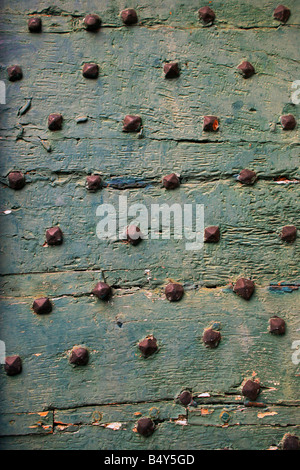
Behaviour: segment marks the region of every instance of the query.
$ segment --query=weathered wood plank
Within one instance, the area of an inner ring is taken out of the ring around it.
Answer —
[[[41,14],[45,16],[45,31],[60,30],[61,18],[65,20],[64,25],[68,23],[71,31],[80,25],[80,20],[88,13],[94,12],[101,16],[104,27],[110,26],[121,27],[122,23],[119,14],[121,10],[128,7],[126,3],[122,0],[82,0],[78,2],[56,0],[55,5],[49,6],[48,0],[31,0],[29,6],[27,0],[3,0],[2,9],[10,15],[16,15]],[[216,29],[232,27],[250,28],[269,27],[278,27],[279,23],[273,19],[273,12],[276,6],[273,1],[247,0],[215,0],[210,5],[216,13],[215,25]],[[190,0],[187,4],[179,0],[165,1],[160,3],[143,0],[138,1],[132,0],[129,6],[137,10],[140,25],[151,26],[163,24],[174,27],[201,27],[197,12],[201,5],[198,0]],[[285,27],[300,24],[299,3],[295,0],[289,0],[288,6],[291,10],[291,17]],[[54,16],[55,22],[46,16]]]
[[[286,426],[288,424],[292,426],[298,426],[300,419],[300,412],[299,407],[269,406],[265,408],[252,408],[234,405],[207,405],[194,408],[190,408],[188,415],[188,424],[200,426],[204,425],[209,426],[241,426],[245,425],[272,426]]]
[[[274,142],[287,145],[299,142],[299,127],[291,132],[282,131],[279,121],[280,114],[292,112],[299,121],[299,109],[291,103],[292,82],[296,79],[299,65],[298,42],[298,30],[289,28],[282,28],[271,30],[221,31],[217,34],[209,28],[186,30],[136,28],[106,30],[87,41],[86,31],[79,31],[73,34],[45,35],[32,35],[16,34],[4,43],[2,55],[3,67],[18,61],[23,67],[24,78],[19,82],[7,85],[7,104],[4,108],[2,121],[3,135],[7,138],[16,138],[20,131],[16,124],[24,125],[24,139],[31,140],[39,138],[54,141],[65,139],[104,138],[124,141],[122,130],[122,120],[126,114],[141,114],[143,121],[145,137],[158,140],[224,141],[239,142]],[[164,61],[179,60],[182,68],[180,77],[175,80],[166,80],[162,72]],[[82,63],[94,60],[100,64],[101,72],[98,80],[87,80],[82,75]],[[245,81],[237,72],[237,66],[245,57],[255,64],[257,75]],[[204,114],[216,114],[220,120],[220,131],[207,134],[201,129]],[[52,112],[61,112],[64,117],[63,130],[54,133],[47,130],[47,117]],[[31,109],[19,119],[16,114],[28,97],[33,97]],[[77,125],[75,117],[82,114],[90,117],[86,124]],[[126,140],[129,146],[138,137],[129,135]],[[1,78],[6,78],[6,70],[2,69]],[[65,53],[63,62],[60,54],[63,49]],[[289,46],[288,55],[285,48],[288,42]]]
[[[280,145],[268,143],[256,143],[208,142],[204,143],[184,142],[178,142],[170,140],[155,141],[150,139],[133,139],[129,142],[127,138],[120,140],[85,138],[79,140],[71,139],[51,141],[51,153],[47,152],[40,139],[27,141],[23,140],[13,141],[7,140],[3,148],[0,166],[0,181],[5,185],[7,173],[15,169],[23,171],[29,181],[38,178],[51,178],[60,172],[80,177],[91,172],[100,172],[108,185],[115,178],[144,183],[160,180],[161,176],[174,171],[180,174],[183,182],[231,178],[242,169],[247,168],[256,171],[259,177],[265,179],[284,177],[288,179],[300,179],[299,161],[300,145]]]
[[[242,404],[241,385],[243,380],[254,373],[260,380],[263,387],[259,402],[267,404],[297,404],[297,384],[299,380],[299,365],[292,362],[293,342],[299,339],[298,324],[299,290],[290,294],[258,289],[250,302],[245,301],[226,289],[200,289],[187,291],[181,302],[173,304],[164,299],[161,291],[115,291],[111,302],[102,302],[91,296],[74,297],[66,296],[53,298],[53,313],[43,316],[36,316],[31,309],[33,298],[24,298],[3,299],[1,303],[1,339],[5,342],[8,355],[19,354],[23,361],[23,373],[14,377],[8,377],[1,371],[1,406],[7,412],[22,412],[105,404],[145,402],[175,399],[183,389],[190,388],[196,396],[205,392],[218,399],[231,398],[231,403]],[[90,352],[90,361],[86,367],[74,368],[68,363],[68,351],[76,344],[86,345]],[[214,323],[221,323],[222,341],[216,350],[205,349],[201,339],[204,329]],[[159,344],[159,352],[145,360],[141,357],[137,345],[147,334],[154,334]],[[275,314],[284,318],[287,325],[286,334],[281,337],[268,334],[268,319]],[[202,403],[207,404],[207,398]]]
[[[165,191],[158,182],[143,189],[116,190],[109,187],[95,194],[88,193],[85,187],[85,177],[76,178],[71,175],[59,175],[51,181],[37,176],[21,191],[14,191],[9,188],[3,190],[1,210],[13,210],[6,216],[2,211],[1,246],[1,274],[75,270],[81,269],[105,270],[110,281],[110,273],[117,271],[117,278],[122,284],[122,272],[138,270],[136,279],[133,272],[130,276],[135,285],[144,277],[145,281],[150,277],[160,282],[169,277],[188,282],[209,285],[224,285],[241,275],[251,276],[260,284],[265,285],[271,282],[285,281],[292,283],[299,281],[299,238],[292,244],[283,243],[278,237],[283,225],[294,224],[299,227],[299,185],[280,185],[259,180],[253,187],[246,187],[235,181],[211,181],[192,184],[183,184],[177,191]],[[220,225],[221,239],[218,244],[205,244],[203,249],[190,253],[186,248],[186,238],[174,240],[171,228],[171,239],[154,239],[150,237],[134,248],[119,240],[99,240],[96,234],[96,227],[101,218],[96,216],[96,210],[99,204],[108,203],[113,204],[119,217],[119,196],[128,196],[128,207],[135,203],[143,203],[149,212],[153,203],[160,204],[204,204],[205,226]],[[62,246],[44,247],[46,229],[59,223],[65,237]]]
[[[299,428],[295,426],[236,426],[224,428],[201,426],[183,426],[168,422],[161,422],[152,436],[145,438],[132,431],[132,429],[116,431],[99,426],[82,426],[72,432],[56,432],[47,436],[28,436],[4,438],[0,439],[0,449],[32,449],[39,450],[43,449],[90,450],[166,450],[214,450],[221,449],[244,450],[265,450],[278,448],[285,433],[291,433],[299,436]]]
[[[27,435],[44,434],[48,434],[53,432],[53,411],[45,411],[47,412],[15,413],[4,413],[0,415],[0,436],[16,436]]]

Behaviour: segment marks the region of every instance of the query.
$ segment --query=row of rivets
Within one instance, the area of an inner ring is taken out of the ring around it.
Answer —
[[[89,14],[84,18],[83,23],[87,31],[91,31],[94,32],[99,30],[102,24],[102,20],[98,15],[94,14]],[[206,25],[213,24],[216,17],[215,13],[210,7],[206,6],[199,9],[198,11],[198,15],[201,22]],[[138,23],[138,18],[137,14],[135,10],[130,8],[125,10],[121,11],[120,15],[122,20],[125,25],[132,25]],[[286,23],[290,16],[290,9],[283,5],[279,5],[274,11],[273,14],[273,18],[281,22]],[[42,29],[42,21],[40,17],[31,17],[28,22],[28,28],[30,32],[35,33],[40,33]]]

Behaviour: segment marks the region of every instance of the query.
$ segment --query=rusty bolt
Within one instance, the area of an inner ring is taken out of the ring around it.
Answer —
[[[11,376],[19,374],[22,370],[22,362],[20,356],[16,355],[12,356],[6,357],[5,362],[5,364],[4,368],[7,375]]]
[[[171,302],[178,301],[182,298],[184,293],[184,289],[182,285],[177,283],[169,283],[165,288],[165,293],[167,300],[169,300]]]
[[[84,24],[87,31],[91,31],[94,32],[99,30],[101,26],[102,22],[101,18],[98,15],[94,14],[88,14],[84,19]]]
[[[205,330],[203,336],[203,341],[206,347],[211,348],[215,348],[218,346],[221,339],[221,335],[219,331],[214,330],[211,328],[209,328]]]
[[[48,118],[48,126],[49,130],[54,131],[60,130],[62,127],[62,122],[63,118],[61,114],[55,113],[51,114],[50,114]]]
[[[142,233],[139,227],[138,227],[134,225],[129,225],[126,229],[126,238],[129,243],[134,246],[140,243],[143,237]]]
[[[165,79],[166,78],[175,78],[179,76],[180,75],[180,71],[178,63],[177,62],[175,63],[166,63],[164,66]]]
[[[14,65],[7,68],[8,78],[11,82],[17,81],[22,79],[23,75],[21,67],[17,65]]]
[[[282,229],[280,236],[281,239],[286,242],[294,242],[297,236],[297,228],[293,225],[289,225],[291,226],[284,226]]]
[[[300,450],[300,441],[298,437],[289,433],[286,433],[283,438],[281,444],[282,450]]]
[[[28,20],[28,27],[29,31],[33,33],[37,33],[41,32],[42,26],[42,22],[41,18],[37,17],[33,17]]]
[[[219,128],[219,122],[217,117],[215,116],[204,116],[203,125],[203,130],[206,131],[217,131]]]
[[[281,124],[283,128],[283,130],[293,130],[296,126],[296,121],[295,117],[291,114],[287,114],[289,115],[284,115],[280,117]]]
[[[213,10],[211,8],[207,7],[203,7],[198,10],[199,19],[205,24],[208,24],[213,22],[215,18],[215,14]]]
[[[138,433],[146,437],[150,436],[154,432],[155,428],[154,422],[149,418],[142,418],[138,420],[136,429]]]
[[[242,389],[242,395],[246,397],[253,401],[256,400],[256,399],[260,392],[260,383],[257,381],[251,380],[247,380]]]
[[[250,62],[246,61],[244,61],[237,67],[239,72],[240,72],[243,77],[243,78],[247,79],[254,75],[255,74],[255,70],[253,66]]]
[[[279,5],[275,10],[274,9],[273,16],[275,19],[284,23],[289,19],[290,15],[291,12],[290,12],[289,8],[288,8],[283,5]]]
[[[243,278],[239,278],[241,279],[238,279],[233,289],[234,292],[242,297],[248,301],[251,297],[254,291],[255,286],[253,281]]]
[[[239,278],[234,286],[233,291],[240,296],[247,300],[249,300],[253,294],[255,289],[255,285],[253,281],[248,279],[243,278]]]
[[[85,63],[83,67],[83,72],[82,70],[83,75],[85,78],[94,79],[98,78],[99,71],[99,67],[97,64],[93,63]]]
[[[285,321],[281,318],[277,316],[273,316],[273,317],[269,319],[269,329],[270,333],[272,333],[276,335],[281,335],[285,333]]]
[[[25,185],[25,178],[22,172],[18,171],[13,171],[9,173],[8,176],[9,187],[16,190],[22,189]]]
[[[123,121],[123,132],[139,132],[142,124],[142,121],[140,116],[130,115],[126,115]]]
[[[126,9],[121,12],[121,18],[125,25],[132,25],[137,23],[138,19],[136,11],[133,9]]]
[[[254,183],[256,181],[257,177],[256,173],[253,171],[247,169],[243,169],[240,173],[237,178],[238,181],[243,184],[250,185]]]
[[[36,314],[47,314],[51,312],[52,310],[52,305],[50,300],[48,299],[50,298],[39,298],[34,300],[32,308]]]
[[[215,243],[219,242],[220,238],[220,230],[218,226],[209,226],[211,227],[206,227],[204,233],[204,242],[209,243]]]
[[[158,347],[156,338],[152,335],[149,335],[140,342],[138,346],[143,356],[146,358],[148,357],[157,351]]]
[[[180,186],[180,181],[178,176],[174,173],[167,175],[164,177],[163,178],[163,186],[167,189],[174,189]]]
[[[81,365],[85,365],[88,363],[89,355],[88,351],[86,348],[82,347],[74,347],[71,352],[69,359],[69,362],[74,365],[81,366]]]
[[[87,176],[86,181],[86,185],[87,189],[91,191],[95,191],[101,187],[102,181],[101,177],[98,175],[95,174]]]
[[[108,299],[112,295],[112,291],[110,286],[104,282],[100,282],[102,281],[98,282],[92,292],[92,294],[96,295],[99,299],[104,300]]]
[[[193,400],[193,398],[192,394],[188,391],[183,391],[180,395],[178,399],[184,406],[188,406]]]
[[[61,229],[57,226],[46,230],[46,241],[48,245],[58,245],[62,244],[63,240],[63,235]]]

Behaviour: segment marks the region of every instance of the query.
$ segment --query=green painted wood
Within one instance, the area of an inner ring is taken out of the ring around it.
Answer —
[[[49,139],[54,141],[71,138],[82,139],[88,137],[125,140],[122,131],[122,120],[126,114],[140,114],[143,120],[145,137],[157,140],[220,141],[245,142],[275,142],[287,145],[299,143],[299,128],[291,132],[284,132],[279,123],[281,113],[293,112],[299,120],[299,109],[290,103],[292,82],[297,79],[299,61],[295,30],[291,27],[268,30],[225,30],[218,33],[208,28],[177,30],[169,29],[128,28],[124,29],[108,29],[97,35],[93,35],[88,44],[86,31],[79,31],[72,34],[31,35],[15,32],[4,45],[2,55],[3,66],[8,66],[7,60],[22,63],[24,79],[16,84],[8,84],[6,117],[2,124],[6,137],[15,139],[19,133],[16,123],[24,125],[24,139]],[[163,63],[178,59],[182,69],[180,77],[176,80],[165,80],[163,73]],[[202,122],[204,114],[216,114],[220,120],[220,131],[213,134],[202,131]],[[52,112],[61,112],[64,117],[64,129],[56,133],[47,130],[47,117]],[[100,66],[99,80],[87,80],[82,75],[82,64],[87,61],[96,61]],[[245,59],[251,60],[256,68],[257,74],[249,80],[243,80],[237,71],[238,64]],[[28,97],[33,97],[31,109],[18,120],[17,113]],[[87,115],[91,119],[85,124],[77,125],[75,118],[79,115]],[[137,137],[129,135],[126,140],[131,143]],[[0,78],[6,78],[6,72],[3,68]],[[61,50],[67,51],[62,61]],[[41,106],[46,96],[47,104]],[[288,42],[289,54],[285,53]]]
[[[0,436],[16,436],[42,434],[49,434],[53,432],[53,411],[48,411],[44,412],[18,413],[4,413],[0,415]]]
[[[283,225],[299,225],[299,107],[291,103],[292,82],[299,79],[299,1],[288,0],[292,15],[285,26],[273,20],[274,2],[257,0],[214,0],[210,5],[216,12],[215,25],[206,29],[198,21],[199,2],[166,1],[158,4],[146,0],[130,3],[138,11],[139,25],[129,28],[122,25],[119,12],[128,5],[121,1],[55,1],[55,6],[44,0],[3,1],[0,27],[2,39],[0,78],[6,80],[7,104],[1,107],[0,217],[1,228],[0,327],[8,354],[21,354],[24,369],[19,376],[7,377],[1,368],[0,449],[222,449],[277,449],[285,432],[299,435],[299,364],[292,362],[295,341],[299,341],[299,239],[292,245],[283,244],[278,236]],[[185,240],[145,240],[135,248],[119,241],[99,241],[96,236],[96,208],[101,202],[117,204],[119,196],[126,196],[131,203],[196,203],[205,205],[205,225],[221,225],[221,241],[196,252],[185,251]],[[259,378],[263,387],[256,407],[246,407],[241,394],[242,381],[253,375]],[[232,283],[241,275],[253,278],[257,287],[249,303],[232,293]],[[207,350],[200,341],[204,328],[220,322],[222,340],[217,350]],[[68,362],[68,353],[75,344],[85,345],[90,351],[90,362],[85,368],[73,368]],[[184,283],[186,294],[179,304],[171,304],[164,298],[163,288],[170,279]],[[158,338],[159,352],[147,360],[141,358],[136,344],[150,332]],[[122,133],[122,118],[129,113],[142,115],[143,135]],[[133,431],[139,416],[152,416],[156,423],[156,432],[147,440]],[[44,247],[46,228],[59,223],[65,235],[62,247]],[[100,302],[89,293],[100,278],[113,286],[113,297],[109,303]],[[34,298],[48,295],[55,306],[50,316],[36,316],[31,309]],[[25,172],[27,186],[18,193],[7,187],[7,174],[15,168]],[[99,34],[88,34],[81,25],[86,13],[98,13],[104,22]],[[275,314],[285,318],[288,332],[280,338],[268,333],[268,319]],[[86,174],[97,171],[103,176],[104,188],[93,195],[85,189]],[[175,171],[181,174],[182,185],[177,191],[166,192],[161,186],[162,176]],[[234,179],[242,168],[254,169],[260,178],[253,187],[242,186]],[[209,135],[201,130],[204,114],[216,114],[220,119],[220,131]],[[179,80],[164,80],[163,63],[177,59],[182,69]],[[257,72],[250,80],[242,80],[235,67],[246,58],[254,64]],[[94,60],[101,66],[98,81],[83,79],[82,64]],[[184,408],[176,402],[177,395],[187,387],[192,390],[198,407]],[[62,112],[64,120],[62,132],[47,131],[47,116],[52,112]],[[6,66],[19,62],[25,72],[22,82],[8,83]],[[27,20],[32,13],[43,16],[43,34],[28,34]],[[290,112],[298,121],[296,130],[284,133],[279,123],[279,116]],[[18,113],[31,97],[31,106],[25,114]],[[86,123],[77,123],[77,116],[87,115]]]
[[[61,17],[68,22],[70,32],[79,26],[84,16],[88,13],[94,12],[101,16],[104,28],[111,26],[118,27],[123,26],[119,14],[122,9],[128,8],[128,4],[122,0],[82,0],[76,3],[69,0],[56,0],[55,5],[50,5],[48,0],[30,0],[30,4],[25,0],[3,0],[2,4],[3,11],[9,15],[13,13],[19,15],[40,14],[45,15],[45,21],[47,26],[55,31],[59,30]],[[221,0],[213,0],[210,5],[216,13],[215,28],[221,28],[236,27],[241,28],[278,27],[278,22],[273,19],[273,12],[277,5],[274,1],[246,0],[229,0],[225,2]],[[198,18],[198,9],[204,4],[196,0],[191,0],[186,4],[180,0],[176,0],[161,2],[150,2],[146,0],[131,0],[130,7],[136,9],[140,20],[139,24],[143,26],[167,25],[174,27],[201,27]],[[300,24],[299,7],[297,0],[289,0],[288,6],[293,13],[285,27]],[[53,17],[48,20],[47,16]]]
[[[168,277],[183,281],[208,285],[224,285],[242,275],[251,276],[260,284],[282,281],[293,283],[299,281],[299,239],[293,244],[288,245],[280,240],[279,236],[282,226],[292,224],[299,225],[299,184],[282,185],[266,181],[259,181],[252,187],[246,187],[235,181],[210,181],[192,184],[183,184],[177,191],[166,191],[158,181],[144,189],[122,190],[107,189],[91,194],[85,188],[85,177],[74,178],[70,175],[60,175],[51,181],[39,179],[18,192],[7,189],[3,191],[2,210],[13,210],[8,216],[2,213],[3,227],[1,231],[1,270],[2,274],[92,269],[105,271],[111,283],[110,272],[118,271],[117,282],[123,284],[122,273],[128,271],[137,270],[136,275],[131,272],[130,277],[136,286],[143,277],[142,285],[150,277],[161,282]],[[150,237],[135,247],[121,241],[101,240],[96,236],[96,227],[101,218],[96,216],[96,208],[102,203],[111,203],[118,209],[120,196],[128,196],[128,207],[135,203],[144,203],[150,214],[151,204],[204,204],[205,214],[205,225],[220,225],[221,239],[218,244],[206,244],[202,250],[189,253],[186,249],[186,239],[154,239]],[[44,247],[46,229],[56,224],[60,225],[64,235],[64,244],[58,247]],[[41,191],[44,204],[41,207]]]
[[[213,397],[229,398],[235,403],[242,403],[241,386],[243,379],[255,373],[264,387],[260,397],[262,404],[298,404],[297,383],[299,379],[299,366],[292,362],[292,343],[300,338],[297,332],[299,291],[284,294],[259,288],[250,303],[238,297],[229,290],[219,289],[188,290],[181,302],[174,304],[168,302],[160,292],[137,290],[116,290],[110,303],[102,302],[87,294],[81,297],[65,296],[51,298],[55,307],[50,315],[38,316],[31,310],[33,298],[9,298],[1,302],[1,328],[9,356],[19,352],[23,361],[23,373],[10,379],[1,371],[2,401],[0,405],[7,412],[28,412],[34,409],[45,411],[51,409],[104,404],[168,400],[176,398],[182,389],[191,388],[196,395],[207,392]],[[205,349],[201,339],[204,329],[214,323],[221,323],[222,342],[216,350]],[[84,344],[90,351],[90,361],[86,367],[73,368],[68,362],[68,353],[74,345]],[[137,345],[147,334],[154,334],[160,347],[158,353],[146,360],[141,357]],[[275,314],[282,316],[287,322],[287,333],[281,337],[271,335],[268,331],[268,319]]]
[[[299,434],[299,428],[295,426],[259,426],[255,425],[235,426],[227,428],[200,426],[183,426],[168,422],[162,422],[152,436],[146,439],[131,430],[133,429],[116,431],[99,426],[82,426],[68,432],[56,432],[48,436],[29,436],[4,438],[0,440],[1,449],[27,449],[38,450],[45,449],[80,450],[84,449],[89,450],[166,450],[170,451],[179,449],[190,450],[215,450],[227,448],[234,450],[259,450],[278,449],[285,433]]]

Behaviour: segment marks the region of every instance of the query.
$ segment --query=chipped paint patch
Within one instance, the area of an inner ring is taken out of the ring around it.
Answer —
[[[261,412],[257,414],[257,417],[261,419],[265,417],[266,416],[273,416],[279,414],[276,412]]]
[[[118,422],[113,422],[111,423],[103,424],[102,426],[106,428],[111,429],[115,431],[117,431],[121,429],[122,425],[122,423]]]
[[[213,413],[214,411],[213,409],[211,410],[205,408],[201,408],[201,415],[204,416],[208,415]]]
[[[200,398],[210,397],[210,394],[207,392],[205,392],[200,394],[197,396]]]
[[[189,423],[187,423],[187,419],[177,419],[179,420],[175,420],[174,423],[180,425],[185,426]]]

